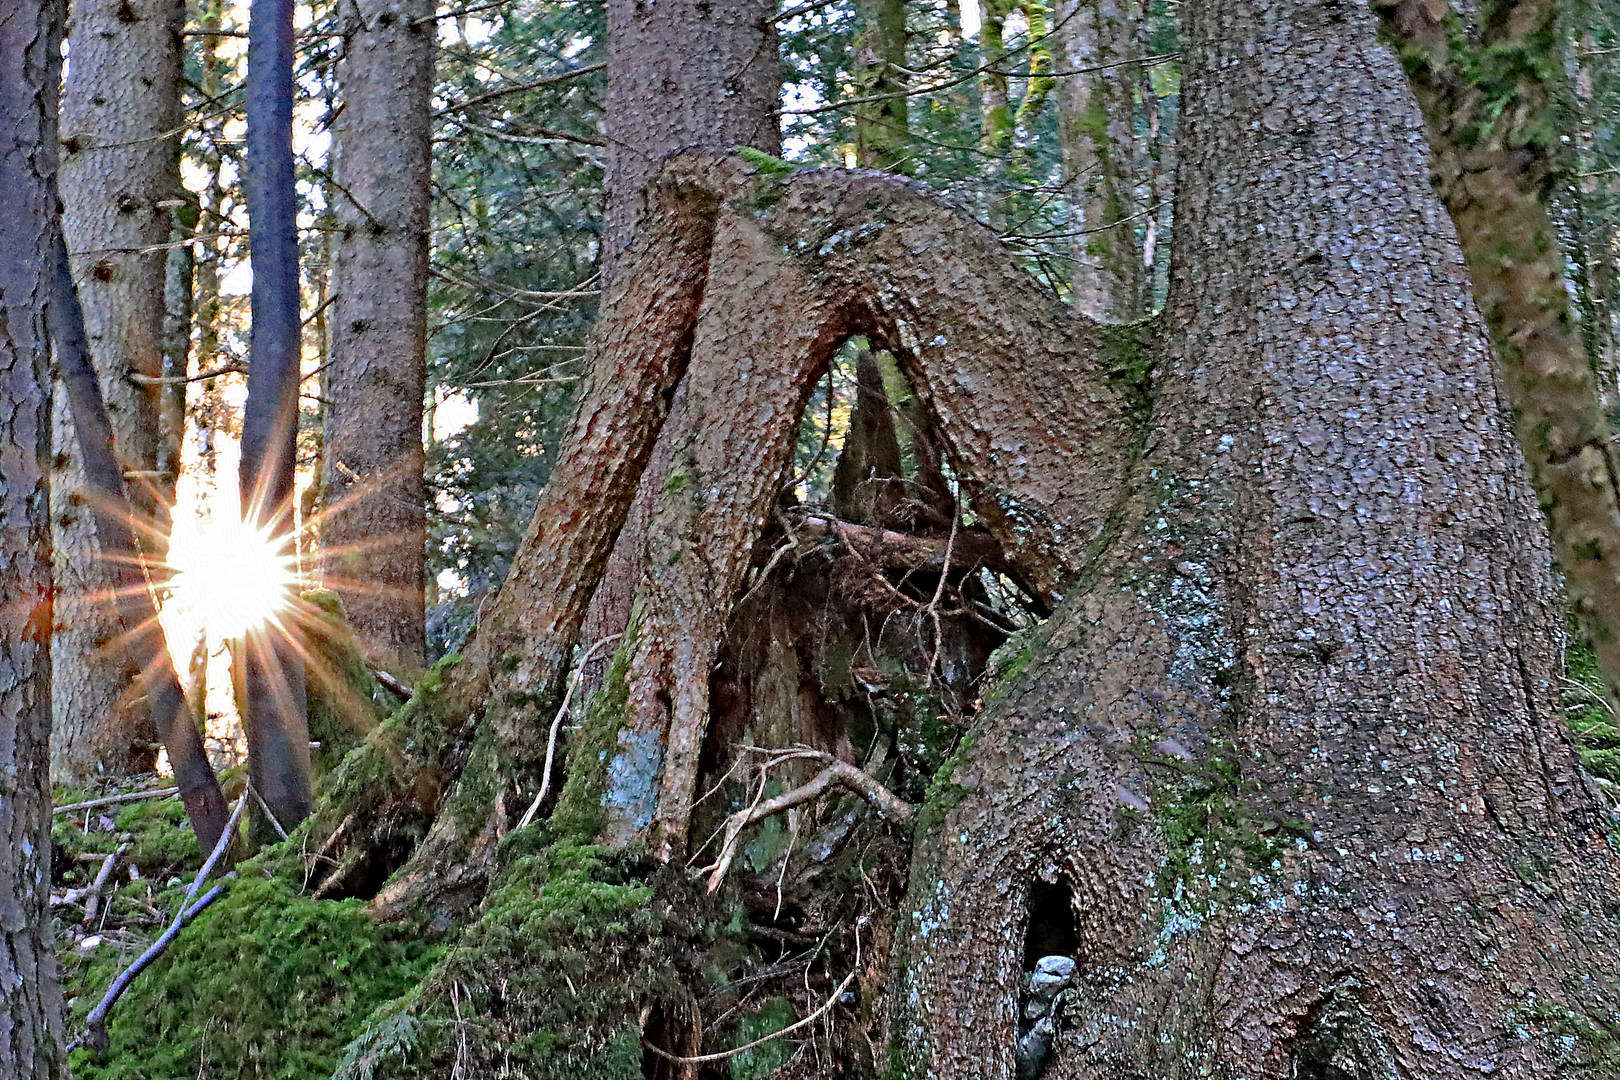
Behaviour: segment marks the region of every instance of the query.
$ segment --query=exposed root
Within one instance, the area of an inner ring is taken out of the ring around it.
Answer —
[[[759,802],[728,817],[719,859],[710,869],[707,891],[712,894],[720,887],[734,858],[742,830],[750,825],[773,815],[814,800],[835,787],[843,787],[872,803],[881,813],[902,825],[909,825],[914,819],[913,808],[863,771],[824,752],[801,746],[779,751],[746,748],[773,755],[764,768],[791,760],[812,760],[824,762],[824,769],[807,783],[771,799]]]

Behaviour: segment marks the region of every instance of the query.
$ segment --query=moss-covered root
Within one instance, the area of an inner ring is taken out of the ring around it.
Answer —
[[[325,781],[313,815],[295,834],[306,862],[304,878],[323,895],[369,897],[418,845],[439,811],[459,747],[465,752],[464,720],[448,714],[444,702],[445,674],[460,658],[451,653],[421,678],[411,699],[369,733],[364,742],[348,753]]]
[[[512,862],[488,896],[480,914],[416,990],[376,1011],[343,1053],[338,1078],[520,1075],[537,1080],[642,1080],[642,1028],[661,1002],[686,1002],[690,997],[677,970],[681,943],[689,940],[701,898],[674,905],[659,900],[660,887],[682,888],[677,881],[653,883],[651,873],[669,876],[622,853],[608,853],[566,839],[544,847],[547,831],[535,826],[514,835],[505,854]]]

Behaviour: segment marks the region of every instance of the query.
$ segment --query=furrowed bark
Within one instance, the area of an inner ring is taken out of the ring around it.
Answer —
[[[1487,0],[1478,6],[1479,37],[1473,40],[1448,2],[1373,0],[1386,37],[1397,50],[1423,111],[1434,187],[1455,224],[1477,303],[1491,332],[1505,389],[1516,417],[1518,438],[1550,527],[1555,552],[1580,629],[1592,644],[1612,699],[1620,699],[1620,467],[1603,398],[1566,285],[1564,259],[1549,212],[1548,193],[1568,171],[1568,152],[1559,142],[1562,118],[1555,80],[1562,78],[1563,50],[1552,0]]]
[[[0,182],[8,200],[0,219],[0,492],[0,557],[6,564],[0,576],[0,989],[0,1075],[17,1080],[55,1080],[63,1067],[61,1010],[49,914],[51,798],[48,775],[52,606],[50,509],[51,400],[50,351],[46,312],[52,302],[56,197],[57,104],[64,3],[12,4],[0,12]]]
[[[1004,1080],[1014,1075],[1034,943],[1063,939],[1077,970],[1043,1077],[1460,1077],[1610,1075],[1616,929],[1608,823],[1557,720],[1558,606],[1539,521],[1499,402],[1484,326],[1469,304],[1467,275],[1438,201],[1426,196],[1420,115],[1366,10],[1325,0],[1201,0],[1185,8],[1183,167],[1161,376],[1128,516],[1090,586],[1057,611],[1019,678],[1004,686],[920,816],[901,966],[892,994],[901,1075]]]

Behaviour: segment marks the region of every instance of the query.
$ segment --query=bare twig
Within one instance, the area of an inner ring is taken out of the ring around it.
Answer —
[[[94,923],[99,912],[103,891],[112,874],[118,856],[126,851],[130,845],[122,844],[112,853],[106,855],[86,897],[85,913],[82,924],[88,928]]]
[[[693,1064],[725,1060],[796,1031],[813,1023],[830,1011],[862,970],[859,953],[859,930],[857,926],[856,936],[857,954],[855,966],[824,1003],[810,1014],[780,1030],[726,1051],[689,1057],[672,1054],[643,1038],[642,1045],[657,1056],[676,1064]]]
[[[144,791],[123,793],[56,807],[52,810],[54,815],[96,808],[105,806],[149,799],[170,797],[179,793],[178,786]]]
[[[200,899],[195,899],[201,887],[230,846],[250,793],[245,790],[239,798],[221,835],[190,886],[175,918],[161,936],[114,979],[100,1003],[86,1016],[86,1032],[81,1042],[100,1053],[105,1051],[108,1045],[106,1021],[111,1009],[139,974],[162,954],[180,931],[198,914],[222,895],[226,887],[223,882],[212,889]]]
[[[707,891],[712,893],[720,887],[735,855],[742,830],[755,822],[813,800],[835,787],[842,787],[864,798],[886,816],[903,825],[909,825],[914,818],[914,809],[865,772],[827,753],[806,747],[796,747],[781,751],[764,751],[775,754],[769,764],[773,765],[790,760],[815,760],[824,763],[824,769],[804,785],[735,813],[728,818],[721,853],[709,877]]]
[[[523,828],[531,823],[549,790],[556,741],[560,726],[569,709],[572,697],[580,681],[585,668],[596,658],[599,650],[622,636],[621,632],[604,637],[593,644],[577,667],[570,681],[561,704],[550,727],[541,787],[519,823],[518,828]]]

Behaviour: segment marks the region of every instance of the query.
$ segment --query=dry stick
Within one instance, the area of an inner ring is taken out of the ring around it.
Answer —
[[[179,793],[178,786],[144,791],[124,793],[56,807],[53,810],[53,815],[96,808],[104,806],[149,799],[170,797]]]
[[[823,771],[804,785],[731,815],[726,824],[726,834],[720,856],[709,878],[707,890],[711,894],[719,888],[735,855],[741,831],[749,825],[772,815],[813,800],[835,786],[842,786],[870,802],[883,814],[903,825],[909,824],[914,818],[913,808],[863,771],[824,752],[798,747],[777,755],[770,764],[797,759],[817,760],[826,763]]]
[[[622,631],[600,639],[592,645],[576,669],[570,681],[561,704],[550,727],[541,788],[516,827],[522,829],[532,822],[548,792],[557,737],[561,723],[568,711],[572,697],[581,679],[583,671],[596,658],[599,650],[622,636]]]
[[[198,914],[222,895],[227,885],[222,882],[194,903],[197,892],[228,849],[250,794],[245,789],[237,802],[220,837],[189,888],[174,920],[161,936],[115,978],[101,1001],[86,1017],[86,1033],[81,1042],[100,1053],[108,1047],[106,1020],[111,1009],[139,974],[162,954],[180,931]]]
[[[409,701],[414,691],[396,677],[386,671],[379,669],[374,669],[374,674],[379,684],[402,701]]]
[[[120,845],[116,850],[105,857],[86,898],[85,914],[81,924],[88,928],[93,924],[99,911],[103,891],[111,875],[118,856],[126,851],[130,845],[126,843]]]
[[[726,1051],[689,1057],[672,1054],[643,1038],[642,1045],[659,1057],[677,1064],[693,1064],[724,1060],[789,1034],[814,1022],[827,1013],[836,1004],[850,984],[856,979],[861,970],[859,954],[859,932],[857,927],[857,956],[855,966],[824,1003],[809,1015],[778,1031]]]
[[[287,840],[289,835],[258,790],[249,782],[247,786],[247,791],[251,792],[261,811],[279,837],[283,841]]]

